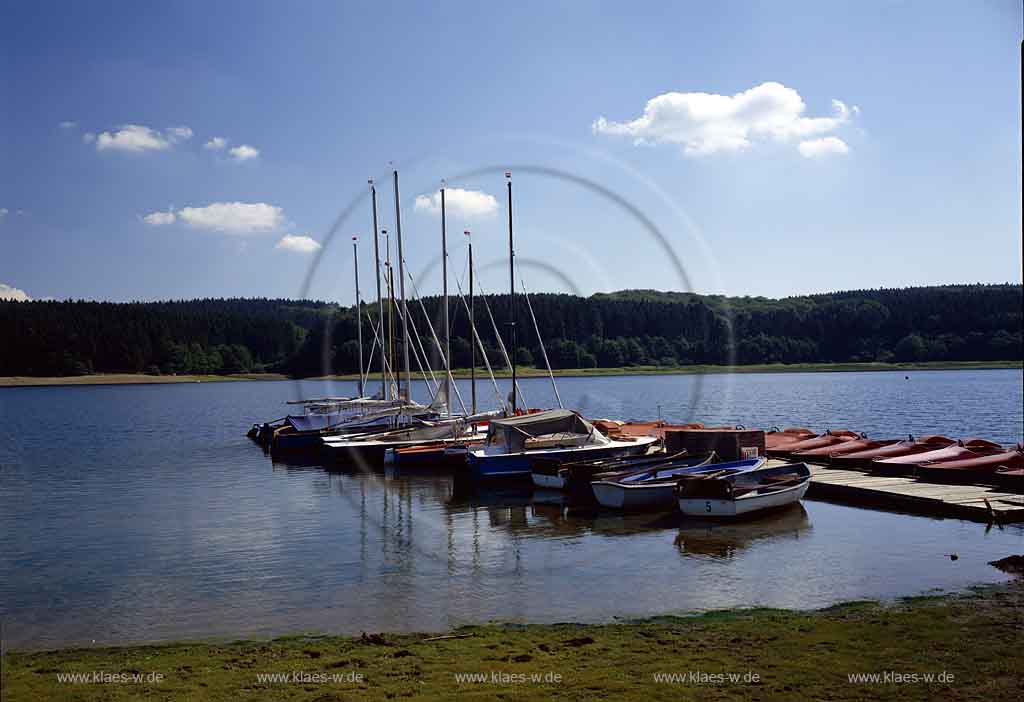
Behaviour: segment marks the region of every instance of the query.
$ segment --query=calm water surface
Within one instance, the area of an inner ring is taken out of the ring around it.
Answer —
[[[326,472],[322,467],[275,463],[242,435],[253,421],[282,416],[284,400],[324,393],[352,393],[351,384],[256,382],[180,385],[0,389],[0,608],[5,646],[32,648],[209,637],[263,636],[296,631],[426,630],[485,620],[581,621],[737,606],[819,607],[854,598],[887,598],[1005,580],[987,561],[1024,551],[1024,530],[856,509],[814,501],[756,522],[715,526],[673,517],[575,514],[554,496],[520,488],[470,492],[454,485],[451,476]],[[665,419],[861,430],[878,437],[928,433],[984,437],[1010,444],[1022,439],[1023,384],[1020,370],[894,373],[791,374],[566,378],[558,382],[564,403],[595,417],[654,418],[660,410]],[[555,401],[548,381],[530,378],[521,384],[530,406],[550,406]],[[494,401],[490,384],[480,386],[480,398]]]

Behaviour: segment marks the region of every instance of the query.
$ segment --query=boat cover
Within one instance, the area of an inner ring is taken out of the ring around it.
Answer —
[[[346,424],[351,422],[368,423],[378,419],[405,414],[419,413],[427,409],[417,403],[408,403],[403,405],[365,412],[342,411],[323,413],[311,413],[300,415],[291,415],[286,418],[286,423],[290,424],[298,431],[318,431]]]
[[[492,419],[489,423],[487,444],[504,444],[509,451],[521,451],[526,449],[526,441],[547,435],[562,434],[573,434],[587,437],[585,443],[592,444],[609,443],[608,439],[578,414],[569,410],[558,409],[499,419]]]
[[[286,422],[295,428],[296,431],[318,431],[338,424],[352,417],[350,413],[344,414],[340,412],[332,412],[332,413],[297,415],[291,415],[286,418]]]

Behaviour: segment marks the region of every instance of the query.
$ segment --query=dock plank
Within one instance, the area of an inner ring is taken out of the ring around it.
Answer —
[[[952,517],[988,523],[994,519],[1001,523],[1024,522],[1024,495],[1004,492],[990,486],[929,483],[905,476],[878,476],[859,471],[838,470],[818,465],[811,465],[811,488],[808,493],[808,499],[818,498],[858,506],[888,508],[927,515]],[[772,460],[769,465],[783,465],[788,461]]]

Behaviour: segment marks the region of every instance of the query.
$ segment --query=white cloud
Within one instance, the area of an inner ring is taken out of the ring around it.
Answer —
[[[223,137],[218,137],[214,136],[208,141],[204,145],[204,149],[211,150],[220,150],[224,149],[227,143],[227,139]]]
[[[171,127],[166,130],[166,138],[172,143],[191,139],[194,133],[192,129],[185,126],[179,127]]]
[[[842,140],[834,136],[824,137],[825,138],[801,141],[798,147],[799,153],[806,158],[816,158],[833,154],[845,154],[849,152],[849,146]]]
[[[164,150],[170,148],[170,142],[158,132],[148,127],[140,125],[125,125],[112,132],[103,132],[98,135],[96,142],[97,150],[111,149],[138,152],[152,150]]]
[[[176,221],[176,214],[172,211],[158,211],[146,215],[142,218],[145,223],[151,225],[156,226],[172,224]]]
[[[593,133],[632,137],[636,144],[668,143],[682,146],[686,155],[694,156],[726,151],[741,151],[749,148],[760,140],[774,139],[781,141],[812,136],[834,131],[860,112],[858,107],[850,108],[839,100],[832,100],[833,117],[805,117],[806,105],[797,91],[776,82],[767,82],[731,96],[703,93],[665,93],[648,100],[641,116],[628,122],[612,122],[601,116],[592,125]]]
[[[297,235],[289,234],[282,237],[279,242],[275,245],[275,248],[300,253],[312,253],[322,248],[321,244],[312,238],[306,235]]]
[[[188,127],[183,126],[167,128],[163,133],[146,126],[128,124],[119,127],[112,131],[105,131],[96,136],[89,134],[84,135],[83,139],[88,143],[95,140],[97,150],[105,150],[109,149],[132,152],[137,152],[167,150],[173,145],[179,142],[190,139],[193,135],[193,131]]]
[[[458,188],[445,188],[445,202],[446,212],[466,219],[493,215],[498,209],[498,202],[495,197],[482,191],[466,190]],[[440,213],[441,205],[441,197],[439,192],[428,195],[420,195],[416,197],[414,204],[415,210],[435,214]]]
[[[82,139],[84,143],[93,143],[96,139],[96,134],[92,132],[87,132],[82,135]]]
[[[243,161],[253,159],[259,156],[260,152],[257,148],[244,144],[239,146],[229,149],[229,155],[237,161]]]
[[[175,216],[191,227],[236,234],[263,232],[281,228],[285,222],[282,208],[264,203],[216,202],[203,207],[186,207],[179,210]]]
[[[0,282],[0,300],[17,301],[30,301],[31,299],[26,292],[22,290]]]
[[[4,219],[9,212],[10,211],[6,208],[0,208],[0,220]]]
[[[73,129],[77,127],[77,122],[73,121],[63,121],[58,124],[59,128],[66,130]]]

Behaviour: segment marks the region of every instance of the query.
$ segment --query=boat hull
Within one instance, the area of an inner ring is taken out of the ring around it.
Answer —
[[[662,483],[642,485],[627,485],[611,482],[595,482],[590,484],[595,498],[602,507],[625,511],[644,511],[669,510],[673,508],[675,481]]]
[[[871,467],[872,460],[914,455],[936,450],[955,444],[955,440],[944,437],[929,437],[929,441],[906,440],[884,447],[863,450],[831,456],[830,463],[833,467],[843,469],[865,469]]]
[[[932,462],[948,462],[981,458],[1004,452],[1002,448],[990,442],[977,441],[967,446],[955,445],[932,451],[890,458],[873,460],[870,469],[872,473],[887,475],[916,475],[921,464]],[[967,448],[972,444],[975,448]]]
[[[765,434],[765,445],[766,451],[770,450],[781,449],[788,444],[792,444],[814,438],[816,434],[815,432],[805,428],[789,428],[783,431],[770,431]]]
[[[540,451],[527,451],[509,454],[505,453],[487,454],[485,450],[468,451],[467,460],[472,476],[478,479],[530,478],[534,458],[555,458],[567,462],[637,454],[644,452],[657,441],[656,437],[645,437],[636,441],[626,442],[614,441],[610,444],[606,444]]]
[[[465,451],[459,452],[456,448],[465,448],[466,445],[459,439],[455,440],[433,442],[423,445],[389,447],[386,451],[384,458],[385,464],[406,467],[451,467],[460,465],[465,462]],[[479,438],[473,438],[470,443],[479,444]]]
[[[766,449],[767,454],[776,458],[788,458],[802,451],[836,446],[844,443],[862,438],[859,434],[845,430],[841,430],[805,440],[789,443],[770,449]]]
[[[896,444],[898,440],[886,440],[882,441],[862,439],[853,440],[815,449],[810,449],[799,451],[793,454],[793,458],[800,461],[827,464],[834,458],[841,455],[881,448]]]
[[[739,475],[746,471],[762,467],[765,463],[765,458],[711,464],[707,463],[694,466],[667,469],[664,474],[647,479],[645,471],[616,479],[596,480],[590,484],[595,498],[601,507],[626,511],[650,511],[674,509],[676,500],[675,490],[678,480],[690,476],[727,470],[737,471],[734,475]]]
[[[551,475],[534,472],[530,472],[534,485],[540,488],[558,490],[565,490],[567,486],[567,480],[560,474]]]
[[[1018,470],[1024,468],[1024,450],[1017,450],[984,456],[922,464],[917,467],[917,477],[922,481],[944,483],[965,483],[978,482],[995,483],[996,474],[1001,470]]]
[[[799,485],[765,494],[728,500],[718,499],[681,498],[677,500],[679,510],[685,515],[690,516],[713,517],[734,517],[780,507],[798,502],[804,497],[810,483],[809,479]]]

